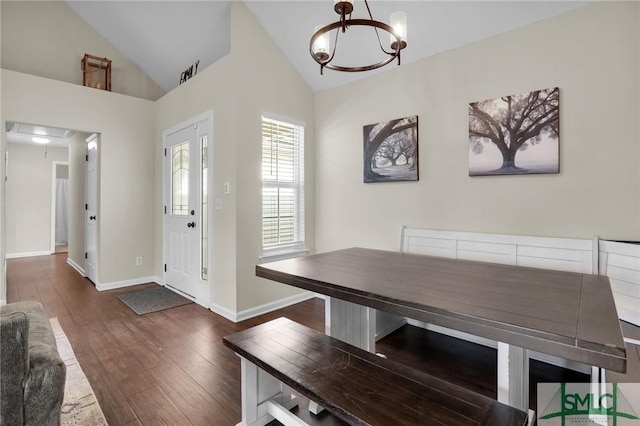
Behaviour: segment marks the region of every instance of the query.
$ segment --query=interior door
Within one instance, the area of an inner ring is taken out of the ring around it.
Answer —
[[[85,275],[88,278],[95,284],[97,284],[97,265],[98,253],[97,246],[98,230],[97,226],[98,220],[98,157],[98,135],[93,133],[86,141],[85,207],[85,265],[84,269]]]
[[[165,283],[195,298],[198,292],[198,284],[200,280],[200,247],[201,207],[198,201],[199,177],[202,168],[198,153],[197,126],[192,125],[165,136],[165,237]]]

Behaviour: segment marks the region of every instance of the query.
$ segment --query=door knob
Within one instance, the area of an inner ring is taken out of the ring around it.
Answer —
[[[187,227],[194,228],[195,228],[196,225],[195,222],[191,222],[187,224]]]
[[[89,220],[95,220],[96,218],[96,216],[94,215],[92,216],[91,217],[90,215]]]

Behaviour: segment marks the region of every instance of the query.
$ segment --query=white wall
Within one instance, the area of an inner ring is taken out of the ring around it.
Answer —
[[[112,92],[154,100],[164,95],[165,91],[134,63],[128,59],[90,26],[63,1],[1,1],[2,16],[0,28],[2,35],[1,52],[1,68],[81,85],[83,84],[83,75],[81,69],[81,60],[86,53],[112,60]]]
[[[297,289],[254,277],[261,252],[261,114],[269,114],[306,122],[306,160],[307,170],[306,193],[308,217],[307,224],[307,240],[310,247],[314,248],[314,235],[313,108],[313,94],[241,2],[232,2],[231,17],[231,53],[203,71],[159,100],[156,105],[156,210],[161,212],[162,194],[162,162],[161,151],[162,131],[208,110],[213,110],[214,118],[214,163],[210,197],[222,197],[224,209],[213,212],[213,304],[233,312],[238,312],[300,293]],[[161,275],[162,255],[162,223],[159,215],[156,230],[156,274]],[[223,194],[223,182],[231,183],[232,193],[228,196]]]
[[[22,122],[101,133],[99,174],[100,192],[98,226],[100,259],[99,257],[98,281],[104,285],[130,280],[144,280],[154,274],[153,263],[155,242],[154,223],[156,215],[154,211],[154,163],[148,160],[153,157],[154,102],[7,70],[0,70],[3,120]],[[141,266],[135,266],[136,255],[148,260]]]
[[[429,58],[316,96],[316,207],[317,250],[323,251],[357,245],[398,250],[400,225],[436,229],[546,236],[640,240],[640,65],[640,4],[636,2],[600,2],[574,12]],[[560,175],[546,175],[468,177],[468,106],[471,102],[556,86],[560,87]],[[368,124],[416,114],[419,118],[419,146],[420,182],[363,184],[363,155],[362,126]]]
[[[59,147],[49,147],[18,143],[8,143],[7,148],[9,159],[7,174],[7,190],[6,215],[7,236],[6,245],[7,255],[15,257],[37,253],[50,252],[51,246],[51,208],[52,174],[53,161],[68,161],[68,149]],[[45,148],[48,152],[45,158]]]

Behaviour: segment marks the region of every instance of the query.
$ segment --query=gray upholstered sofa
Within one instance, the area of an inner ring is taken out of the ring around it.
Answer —
[[[17,302],[0,307],[0,391],[0,425],[59,425],[66,377],[66,368],[58,353],[56,342],[49,320],[41,304],[37,302]]]

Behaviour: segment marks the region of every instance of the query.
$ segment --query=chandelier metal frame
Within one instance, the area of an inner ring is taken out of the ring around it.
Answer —
[[[334,9],[340,16],[340,20],[329,24],[317,29],[311,37],[309,47],[311,56],[320,66],[321,76],[325,68],[337,71],[346,72],[359,72],[373,70],[384,66],[390,63],[397,58],[399,66],[401,63],[401,50],[405,48],[408,44],[396,32],[393,27],[385,23],[374,20],[367,0],[364,0],[370,19],[351,19],[351,15],[353,8],[353,4],[347,1],[342,1],[336,2]],[[340,32],[345,33],[350,26],[358,26],[373,27],[375,31],[378,42],[380,48],[388,57],[382,61],[368,65],[351,67],[333,64],[331,62],[334,58],[338,43]],[[330,55],[326,52],[320,52],[314,53],[314,43],[322,36],[333,30],[336,30],[335,42]],[[396,40],[390,43],[391,50],[384,49],[378,30],[382,30],[388,33]]]

